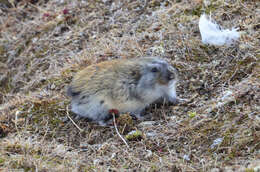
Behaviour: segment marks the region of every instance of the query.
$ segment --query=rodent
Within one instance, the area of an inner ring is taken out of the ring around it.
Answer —
[[[115,109],[119,111],[119,113],[124,113],[128,112],[134,115],[138,118],[141,118],[141,113],[147,106],[156,101],[164,99],[172,103],[177,103],[178,99],[176,93],[176,85],[178,78],[177,70],[166,61],[159,57],[141,57],[143,58],[121,59],[117,59],[103,62],[91,65],[78,72],[73,79],[67,90],[67,94],[72,98],[71,103],[71,110],[78,115],[92,120],[97,122],[101,125],[105,125],[110,120],[112,115],[109,115],[109,109]]]

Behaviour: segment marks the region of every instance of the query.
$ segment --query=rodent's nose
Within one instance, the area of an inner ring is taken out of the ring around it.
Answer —
[[[173,73],[168,72],[167,78],[168,80],[172,80],[175,79],[175,74]]]
[[[176,74],[177,76],[176,71],[173,67],[169,66],[167,70],[167,78],[168,80],[172,80],[176,79]]]
[[[167,78],[168,80],[172,80],[176,78],[175,73],[169,70],[167,70]]]

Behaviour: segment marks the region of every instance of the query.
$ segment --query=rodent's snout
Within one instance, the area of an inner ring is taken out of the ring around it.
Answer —
[[[175,79],[175,74],[173,73],[167,72],[167,78],[168,80],[172,80]]]

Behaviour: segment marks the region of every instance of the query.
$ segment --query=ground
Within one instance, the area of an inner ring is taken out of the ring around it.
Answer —
[[[76,1],[56,0],[0,0],[0,163],[0,171],[20,170],[25,171],[212,171],[256,171],[260,169],[260,65],[259,61],[260,57],[260,2],[256,0],[153,0],[147,1],[137,0],[117,1],[105,0]],[[177,91],[179,97],[186,100],[177,106],[152,105],[145,110],[149,117],[144,121],[132,119],[128,114],[122,114],[117,121],[118,134],[114,127],[102,127],[83,119],[77,119],[70,110],[69,99],[66,95],[66,88],[75,73],[88,65],[117,58],[134,58],[149,55],[162,56],[178,69],[180,76]],[[198,26],[199,18],[202,13],[210,14],[213,19],[225,28],[237,27],[241,33],[240,40],[231,46],[216,46],[202,44]],[[120,139],[119,134],[125,139],[126,144]],[[136,131],[132,136],[130,131]]]

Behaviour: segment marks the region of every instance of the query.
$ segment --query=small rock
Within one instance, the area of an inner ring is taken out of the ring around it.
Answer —
[[[158,135],[156,132],[147,132],[146,135],[148,137],[154,137]]]
[[[50,89],[53,90],[54,90],[56,86],[54,85],[56,84],[51,84]]]
[[[219,172],[221,171],[217,168],[214,168],[209,171],[211,172]]]
[[[248,169],[253,169],[254,171],[255,172],[260,172],[260,160],[255,160],[257,161],[253,161],[248,167]]]
[[[145,158],[150,158],[152,155],[152,151],[151,150],[147,150],[147,155],[146,153]]]
[[[99,159],[95,159],[94,161],[93,159],[93,164],[96,165],[97,165],[102,161]]]
[[[186,154],[183,156],[183,158],[184,160],[189,161],[190,161],[190,156]]]
[[[142,122],[138,125],[141,126],[150,126],[155,124],[157,122],[153,121],[146,121]]]

